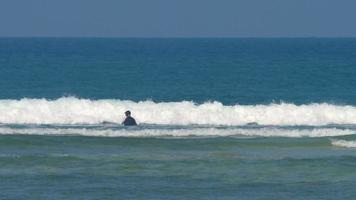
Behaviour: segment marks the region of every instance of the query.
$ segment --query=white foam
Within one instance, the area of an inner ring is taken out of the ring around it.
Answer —
[[[331,141],[332,145],[340,147],[352,148],[356,148],[356,141],[339,140],[338,140],[333,140]]]
[[[0,134],[13,135],[11,134],[30,135],[71,135],[92,136],[115,137],[162,137],[166,136],[179,137],[198,136],[196,137],[213,136],[251,136],[274,137],[326,137],[350,135],[355,134],[354,130],[345,129],[329,128],[307,129],[302,130],[294,129],[266,128],[251,129],[245,128],[227,128],[223,129],[217,128],[204,128],[182,129],[109,129],[105,129],[71,128],[41,128],[37,127],[31,128],[20,128],[0,127]]]
[[[286,103],[263,105],[236,105],[228,106],[218,102],[210,102],[201,104],[197,104],[188,101],[176,102],[166,102],[156,103],[152,101],[142,101],[138,102],[117,100],[98,100],[80,99],[72,97],[64,97],[55,100],[37,99],[5,100],[0,100],[0,123],[23,124],[96,124],[106,121],[120,123],[123,119],[123,113],[127,110],[131,110],[134,116],[139,123],[151,124],[174,125],[187,125],[191,124],[208,125],[243,125],[249,123],[257,123],[261,125],[275,125],[279,126],[292,125],[308,125],[315,126],[331,124],[356,124],[356,107],[347,105],[345,106],[333,105],[325,103],[317,104],[297,105]]]

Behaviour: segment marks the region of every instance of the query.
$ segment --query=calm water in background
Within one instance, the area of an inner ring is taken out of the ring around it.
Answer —
[[[0,43],[0,91],[0,98],[4,99],[33,98],[57,98],[70,95],[92,99],[120,99],[137,101],[148,99],[165,102],[187,100],[202,102],[210,100],[216,100],[226,104],[265,104],[274,101],[284,101],[298,104],[307,103],[327,102],[345,104],[356,104],[356,93],[354,89],[356,82],[356,39],[59,39],[47,39],[43,38],[35,39],[10,39],[1,38]]]
[[[354,199],[356,182],[356,129],[354,124],[336,124],[325,127],[336,136],[309,137],[316,127],[302,126],[281,127],[287,135],[278,137],[263,134],[266,127],[253,126],[262,133],[258,136],[234,135],[224,136],[203,134],[207,129],[197,129],[191,125],[175,128],[170,126],[146,125],[138,127],[139,131],[147,132],[153,130],[159,134],[154,136],[116,137],[90,137],[92,128],[81,124],[62,124],[65,128],[54,125],[20,124],[11,121],[0,125],[0,199]],[[295,105],[324,103],[342,106],[346,109],[356,105],[356,39],[166,39],[34,38],[0,38],[0,100],[8,99],[11,103],[23,98],[34,99],[44,98],[53,100],[66,96],[94,100],[107,99],[141,101],[150,99],[156,102],[170,102],[193,101],[199,104],[209,101],[218,101],[225,105],[268,105],[274,102],[287,102]],[[95,124],[94,131],[117,130],[131,133],[132,129]],[[15,109],[7,111],[10,106],[8,101],[1,101],[0,108],[16,117],[22,113]],[[185,129],[201,132],[201,136],[179,136]],[[217,128],[218,132],[231,127],[223,126]],[[176,135],[164,135],[172,130]],[[345,130],[349,134],[336,134]],[[295,137],[289,133],[298,133]]]

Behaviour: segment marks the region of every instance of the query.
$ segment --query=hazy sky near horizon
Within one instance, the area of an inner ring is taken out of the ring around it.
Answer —
[[[83,36],[88,37],[356,37],[355,21],[356,17],[356,0],[351,0],[0,0],[0,36],[30,36],[79,37]]]

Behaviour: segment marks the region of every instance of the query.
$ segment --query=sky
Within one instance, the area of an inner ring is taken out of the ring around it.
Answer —
[[[39,37],[43,36],[52,37],[356,37],[356,0],[0,0],[0,37]]]

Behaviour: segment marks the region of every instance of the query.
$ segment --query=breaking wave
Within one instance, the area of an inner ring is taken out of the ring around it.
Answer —
[[[356,148],[356,141],[339,140],[338,140],[335,139],[331,141],[332,145],[340,147],[352,148]]]
[[[202,104],[198,104],[189,101],[175,102],[163,102],[157,103],[149,100],[137,102],[111,99],[103,100],[99,100],[81,99],[73,97],[63,97],[55,100],[39,99],[0,100],[0,123],[7,124],[96,124],[107,122],[120,123],[123,119],[123,112],[130,109],[137,121],[142,124],[175,125],[208,125],[239,126],[254,123],[261,125],[286,126],[320,126],[332,124],[356,124],[356,107],[347,105],[345,106],[323,103],[317,104],[297,105],[290,103],[274,103],[267,105],[224,105],[219,102],[207,102]]]

